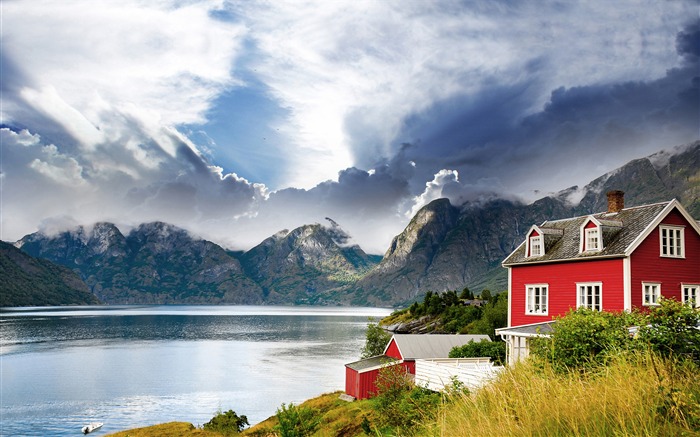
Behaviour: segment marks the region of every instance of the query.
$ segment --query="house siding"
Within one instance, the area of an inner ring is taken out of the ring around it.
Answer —
[[[386,348],[385,355],[399,360],[403,359],[397,345],[396,341],[392,338],[390,342],[387,346]]]
[[[510,293],[511,315],[510,326],[517,326],[548,321],[559,315],[563,315],[577,306],[577,283],[586,282],[602,282],[602,297],[603,309],[609,311],[622,311],[624,306],[623,261],[621,257],[616,259],[553,263],[516,266],[511,267],[511,286]],[[525,289],[527,284],[548,284],[548,315],[529,315],[525,313]]]
[[[661,221],[660,225],[671,225],[684,226],[685,258],[672,258],[660,256],[660,239],[658,226],[649,234],[630,256],[631,288],[632,307],[642,308],[642,282],[653,282],[661,284],[661,295],[665,298],[671,298],[681,301],[681,283],[700,283],[700,237],[681,214],[675,208]]]

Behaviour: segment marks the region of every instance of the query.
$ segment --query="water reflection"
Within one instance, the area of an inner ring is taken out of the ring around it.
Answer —
[[[90,307],[68,310],[62,308],[30,309],[14,312],[0,311],[0,358],[2,362],[2,435],[73,435],[80,425],[96,419],[105,422],[104,433],[173,420],[182,420],[200,424],[208,421],[217,409],[233,409],[255,422],[272,415],[282,402],[299,402],[322,393],[342,389],[344,381],[344,363],[357,359],[363,343],[367,317],[388,314],[388,310],[366,309],[307,309],[258,307],[265,314],[253,315],[255,307],[148,307],[109,309]]]

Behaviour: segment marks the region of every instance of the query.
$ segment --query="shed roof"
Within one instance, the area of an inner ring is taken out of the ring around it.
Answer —
[[[345,366],[356,371],[360,373],[375,369],[380,368],[386,365],[398,362],[396,359],[385,355],[376,356],[357,361],[351,363],[345,364]]]
[[[396,344],[403,359],[447,358],[452,348],[464,345],[471,341],[478,342],[483,340],[492,341],[488,335],[466,335],[444,334],[395,334],[392,339]]]
[[[547,246],[544,255],[537,257],[527,257],[525,241],[503,261],[504,267],[519,264],[532,264],[546,262],[581,260],[599,258],[628,256],[651,226],[676,207],[686,218],[690,217],[680,204],[676,200],[665,202],[622,209],[616,213],[605,212],[558,220],[546,221],[538,227],[544,231],[550,229],[558,229],[562,231],[561,236]],[[581,227],[590,217],[596,220],[603,226],[603,249],[598,252],[580,252]]]

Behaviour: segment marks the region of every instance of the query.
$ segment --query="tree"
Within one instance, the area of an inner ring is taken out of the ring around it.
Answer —
[[[217,432],[226,435],[235,435],[241,432],[245,427],[249,425],[248,418],[244,415],[238,416],[232,409],[224,413],[220,411],[208,422],[203,425],[204,429]]]
[[[501,341],[491,341],[483,340],[479,342],[471,341],[465,345],[454,347],[449,353],[449,358],[463,358],[486,357],[490,357],[495,365],[501,365],[505,362],[506,348],[505,342]]]
[[[483,300],[489,301],[492,297],[491,291],[487,289],[483,289],[480,295],[480,299]]]
[[[465,287],[462,291],[459,297],[463,300],[472,300],[474,299],[474,295],[473,294],[468,287]]]
[[[392,334],[384,329],[377,323],[373,323],[371,318],[367,327],[365,344],[361,352],[361,358],[367,358],[378,355],[381,355],[389,342],[391,340]]]

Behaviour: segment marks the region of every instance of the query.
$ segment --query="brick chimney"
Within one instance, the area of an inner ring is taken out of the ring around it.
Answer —
[[[607,192],[608,206],[608,213],[616,213],[624,209],[624,192],[620,190],[614,190]]]

